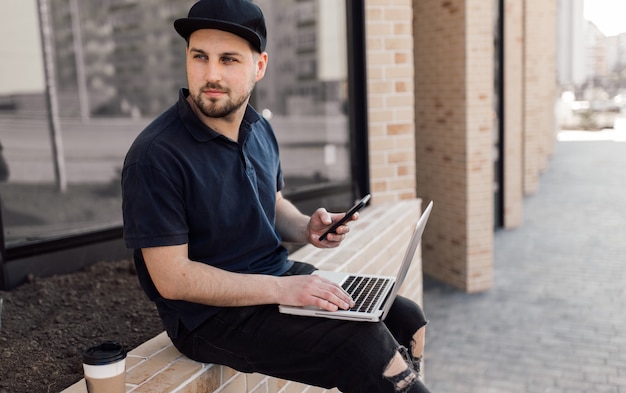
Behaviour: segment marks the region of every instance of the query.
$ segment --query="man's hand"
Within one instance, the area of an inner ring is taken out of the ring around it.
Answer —
[[[325,240],[321,241],[319,240],[321,235],[335,222],[340,220],[346,213],[329,213],[323,208],[318,208],[311,217],[308,224],[309,242],[314,245],[321,248],[333,248],[338,246],[350,230],[348,223],[357,220],[360,214],[355,213],[346,223],[338,227],[335,232],[328,235]]]
[[[336,311],[340,309],[346,310],[354,306],[354,302],[350,296],[338,285],[328,280],[313,274],[314,275],[301,275],[278,277],[278,291],[277,298],[279,304],[293,306],[315,306],[327,311]]]

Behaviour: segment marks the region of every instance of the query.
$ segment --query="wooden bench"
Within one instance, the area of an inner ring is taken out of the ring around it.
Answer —
[[[262,393],[326,392],[326,390],[259,374],[247,374],[238,372],[228,367],[192,361],[177,351],[167,336],[164,332],[129,352],[127,359],[126,384],[126,393],[207,393],[211,392]],[[351,225],[351,231],[340,247],[333,249],[318,249],[310,245],[301,248],[290,255],[291,259],[313,263],[320,268],[331,270],[376,273],[394,275],[400,261],[403,257],[409,239],[421,211],[421,200],[416,199],[370,206],[363,210],[359,220]],[[418,252],[400,293],[422,304],[422,287],[421,254]],[[81,380],[61,393],[87,393],[85,381]],[[335,388],[329,392],[338,392]]]

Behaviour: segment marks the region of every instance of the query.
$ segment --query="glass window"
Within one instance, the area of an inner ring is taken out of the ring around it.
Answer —
[[[286,183],[285,194],[293,193],[307,187],[350,182],[349,125],[346,109],[347,95],[346,11],[344,2],[312,0],[256,0],[265,13],[268,29],[268,43],[269,63],[266,77],[257,86],[254,106],[269,118],[274,127],[281,146],[281,154]]]
[[[41,0],[50,7],[43,13],[36,0],[0,2],[0,115],[0,191],[3,230],[7,248],[103,230],[121,226],[120,170],[126,151],[138,133],[157,115],[176,101],[178,88],[186,85],[183,41],[172,28],[172,20],[185,15],[195,0]],[[253,97],[253,105],[274,125],[281,147],[282,162],[286,183],[285,194],[307,213],[319,206],[335,209],[348,207],[354,199],[351,176],[347,76],[346,2],[333,0],[256,0],[267,16],[269,67],[266,78],[258,84]]]

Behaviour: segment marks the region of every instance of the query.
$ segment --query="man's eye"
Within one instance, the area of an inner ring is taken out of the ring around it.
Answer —
[[[236,59],[234,58],[229,57],[226,57],[222,58],[222,60],[224,63],[232,63],[236,62]]]
[[[196,54],[192,57],[195,59],[207,60],[207,56],[202,54]]]

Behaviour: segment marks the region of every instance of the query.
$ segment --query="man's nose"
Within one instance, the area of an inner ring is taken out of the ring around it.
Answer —
[[[208,62],[205,68],[205,70],[204,77],[207,82],[215,82],[221,80],[221,66],[216,62]]]

